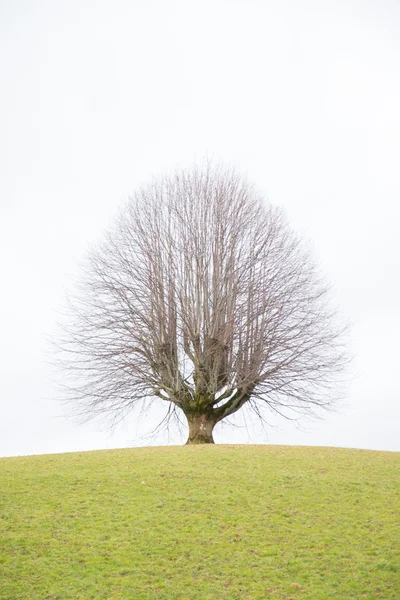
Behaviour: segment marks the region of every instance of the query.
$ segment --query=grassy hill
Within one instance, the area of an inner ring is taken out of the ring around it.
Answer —
[[[400,599],[400,453],[318,448],[264,446],[207,446],[145,448],[0,459],[0,600],[128,599],[203,600],[281,599],[396,600]]]

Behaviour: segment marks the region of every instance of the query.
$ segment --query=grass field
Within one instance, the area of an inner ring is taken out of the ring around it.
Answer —
[[[264,446],[207,446],[145,448],[0,459],[0,600],[128,599],[199,600],[279,599],[398,600],[400,596],[400,453],[318,448]]]

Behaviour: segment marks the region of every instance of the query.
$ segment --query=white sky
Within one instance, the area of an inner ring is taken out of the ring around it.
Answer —
[[[1,270],[0,319],[0,456],[149,444],[139,435],[156,424],[159,408],[152,411],[149,426],[131,417],[111,435],[93,422],[81,427],[63,416],[45,358],[46,338],[52,331],[76,266],[89,244],[109,225],[121,202],[143,181],[177,166],[185,166],[206,155],[234,164],[261,188],[272,203],[283,206],[294,226],[311,241],[321,266],[332,283],[343,317],[352,321],[353,381],[349,388],[346,408],[319,421],[303,423],[305,431],[281,420],[265,433],[259,427],[215,429],[216,442],[324,445],[400,450],[400,387],[398,382],[400,321],[400,175],[400,3],[396,0],[236,0],[56,1],[0,0],[0,266]],[[179,433],[155,438],[151,443],[180,443]]]

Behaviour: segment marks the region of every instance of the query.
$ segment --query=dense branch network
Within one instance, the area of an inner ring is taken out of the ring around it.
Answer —
[[[123,416],[142,399],[160,398],[184,412],[193,430],[191,440],[211,441],[213,425],[237,411],[247,403],[254,407],[266,406],[280,413],[290,410],[306,410],[331,404],[336,373],[342,369],[345,359],[341,344],[341,331],[335,324],[335,316],[328,308],[327,289],[320,280],[310,257],[288,225],[281,211],[266,204],[253,187],[232,170],[209,166],[155,181],[135,194],[103,241],[88,257],[81,288],[71,305],[74,319],[61,343],[73,381],[72,396],[82,411],[91,416],[104,413]]]

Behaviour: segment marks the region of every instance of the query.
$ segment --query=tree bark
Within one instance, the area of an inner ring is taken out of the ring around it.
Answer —
[[[212,434],[216,421],[210,415],[204,414],[195,414],[187,416],[189,428],[189,435],[186,444],[201,444],[214,443],[213,435]]]

